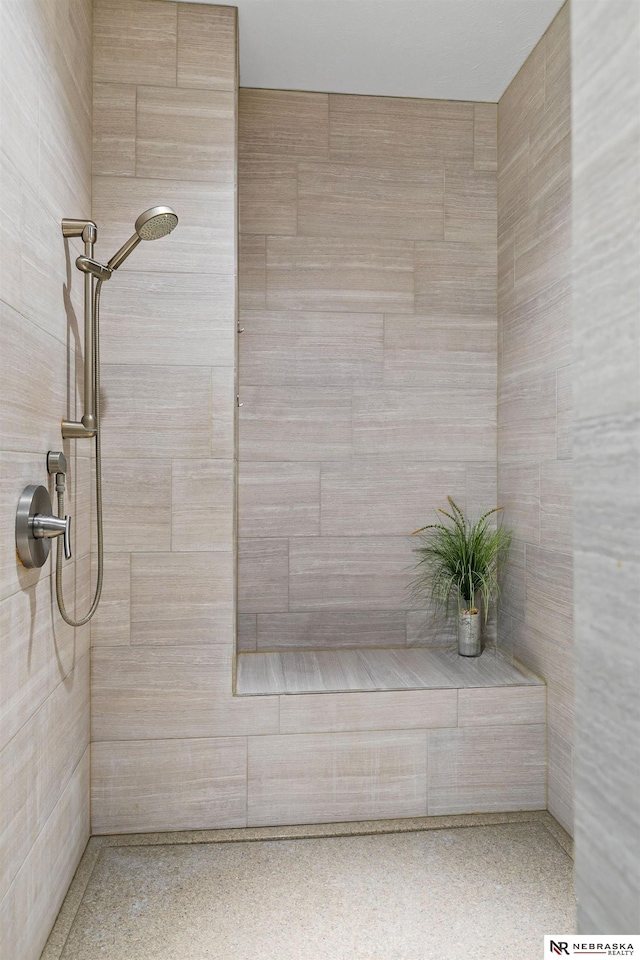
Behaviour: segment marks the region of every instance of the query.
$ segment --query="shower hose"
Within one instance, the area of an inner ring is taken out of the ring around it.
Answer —
[[[95,592],[91,605],[86,615],[80,619],[73,619],[67,612],[63,598],[62,575],[63,546],[61,537],[57,538],[56,566],[55,581],[57,603],[63,620],[72,627],[79,627],[90,621],[97,610],[101,597],[103,582],[103,526],[100,425],[100,368],[99,345],[99,311],[102,280],[97,280],[94,294],[93,329],[94,355],[95,413],[95,472],[97,543],[98,561],[97,580]],[[57,485],[58,497],[58,516],[64,517],[64,484]]]

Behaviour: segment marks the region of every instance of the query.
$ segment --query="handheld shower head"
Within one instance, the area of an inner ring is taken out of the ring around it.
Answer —
[[[174,229],[178,222],[178,218],[174,211],[168,206],[159,205],[144,211],[137,219],[135,223],[135,233],[108,262],[107,266],[111,271],[116,270],[142,240],[154,240],[166,236]]]
[[[143,240],[152,240],[157,239],[169,234],[174,229],[178,222],[178,218],[174,211],[169,206],[156,206],[145,211],[138,217],[135,223],[135,230],[138,236]]]

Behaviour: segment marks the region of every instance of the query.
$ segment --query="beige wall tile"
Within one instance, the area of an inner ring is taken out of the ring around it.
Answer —
[[[95,83],[93,94],[93,175],[135,177],[136,100],[136,88],[135,84],[110,83]]]
[[[234,120],[234,94],[226,91],[155,87],[138,87],[137,100],[136,149],[136,176],[235,183]]]
[[[240,613],[275,612],[288,610],[288,583],[289,541],[285,539],[250,539],[242,538],[238,545],[238,608]]]
[[[237,618],[237,653],[257,651],[257,615],[253,614],[239,614]]]
[[[237,827],[246,826],[246,741],[244,737],[215,739],[138,741],[94,744],[92,752],[92,830],[96,834]]]
[[[523,622],[525,618],[525,559],[526,543],[515,536],[510,548],[508,562],[501,565],[500,570],[500,613]]]
[[[140,273],[134,271],[117,276],[117,283],[108,288],[108,298],[104,297],[105,320],[101,333],[102,361],[107,364],[155,364],[159,366],[233,366],[235,347],[234,311],[235,305],[235,278],[231,275],[190,275],[180,278],[171,273],[161,274],[156,272]]]
[[[61,343],[0,301],[0,336],[4,345],[0,356],[0,378],[3,383],[3,413],[0,422],[0,446],[3,451],[41,453],[49,449],[58,449],[61,443],[60,420],[69,413],[66,394],[67,372],[67,357],[65,349]]]
[[[546,729],[544,724],[496,726],[486,728],[460,728],[456,730],[433,730],[428,733],[428,815],[445,815],[458,813],[542,809],[546,808]]]
[[[95,5],[94,18],[94,79],[100,82],[148,84],[174,87],[176,83],[177,3],[152,4],[145,0],[101,0]]]
[[[298,231],[299,235],[334,237],[371,237],[412,240],[423,239],[444,239],[443,228],[444,175],[441,163],[433,163],[423,168],[372,166],[351,166],[346,163],[299,163],[298,168]]]
[[[360,313],[312,313],[297,311],[282,312],[268,311],[242,311],[240,324],[244,331],[240,339],[239,375],[240,383],[253,386],[314,385],[320,388],[331,386],[350,386],[355,383],[381,384],[383,360],[383,315]]]
[[[513,147],[500,161],[497,180],[498,208],[498,230],[500,238],[517,225],[528,212],[529,182],[529,138],[527,137],[517,148]]]
[[[104,520],[104,540],[106,552],[118,554],[124,551],[168,551],[171,547],[171,465],[170,461],[113,458],[108,456],[103,463],[103,476],[108,479],[103,488]]]
[[[104,583],[99,608],[91,623],[91,646],[105,645],[109,646],[128,645],[130,641],[130,553],[104,553]],[[96,558],[93,557],[93,576],[97,576]]]
[[[259,613],[257,620],[257,646],[259,650],[318,649],[376,647],[405,647],[406,634],[405,623],[406,614],[404,610],[396,611],[376,610],[372,612],[362,609],[357,611],[339,610],[325,610],[306,613]]]
[[[268,537],[311,536],[320,534],[320,465],[316,463],[245,462],[240,465],[239,472],[238,507],[239,533],[240,537]]]
[[[294,611],[308,611],[328,609],[361,609],[378,610],[407,608],[407,590],[413,558],[408,537],[385,537],[349,538],[322,537],[318,538],[296,538],[289,541],[289,610]]]
[[[548,730],[548,791],[549,795],[548,806],[550,812],[569,834],[573,835],[574,820],[573,771],[573,750],[570,742],[552,729]]]
[[[571,281],[568,275],[556,281],[542,287],[529,300],[515,302],[501,314],[502,342],[502,368],[505,377],[517,374],[553,369],[572,362],[571,332]]]
[[[3,800],[0,810],[0,899],[4,896],[73,775],[89,744],[89,654],[85,654],[63,683],[59,683],[52,693],[22,727],[0,754],[0,778]],[[56,730],[55,742],[51,741],[51,730]]]
[[[398,462],[394,461],[378,462],[323,463],[321,486],[321,532],[323,536],[407,536],[426,522],[430,522],[437,504],[446,504],[446,497],[450,495],[463,504],[465,496],[465,465],[458,463]]]
[[[324,159],[328,158],[329,122],[329,98],[327,94],[241,88],[239,96],[239,153],[242,158],[274,156],[289,160],[293,158]]]
[[[83,70],[81,54],[73,64],[68,64],[64,57],[48,55],[42,70],[40,87],[39,134],[40,162],[39,167],[39,190],[41,197],[46,197],[52,214],[59,220],[69,210],[89,211],[90,206],[91,184],[91,89],[84,90],[79,78]],[[85,74],[85,84],[90,79]]]
[[[229,643],[232,636],[233,614],[233,559],[230,542],[225,552],[133,553],[131,560],[131,644],[160,644]]]
[[[536,686],[525,686],[465,689],[458,690],[458,723],[459,727],[498,726],[513,724],[546,724],[546,687],[542,685]]]
[[[93,460],[86,456],[75,456],[72,461],[72,468],[67,477],[67,488],[65,498],[65,509],[72,513],[72,545],[73,557],[77,560],[88,556],[90,552],[92,532],[95,526],[95,516],[93,512],[93,502],[95,497],[93,479]],[[82,452],[89,453],[86,449]]]
[[[540,130],[535,132],[530,145],[530,191],[532,204],[544,202],[559,189],[566,197],[565,201],[570,203],[571,191],[571,149],[570,112],[567,108],[566,118],[560,119],[554,111],[545,114],[545,118]]]
[[[214,459],[232,459],[236,454],[235,423],[236,403],[236,394],[235,371],[228,367],[213,367],[211,381],[211,403],[212,409],[211,442],[210,456]]]
[[[321,393],[314,387],[261,387],[243,386],[241,397],[242,406],[239,418],[239,448],[241,461],[315,461],[323,459],[349,459],[352,451],[351,392],[347,387],[334,387]]]
[[[495,416],[492,392],[476,390],[465,393],[454,391],[387,388],[372,394],[355,389],[353,403],[354,456],[358,458],[421,460],[427,461],[486,460],[495,448]]]
[[[444,239],[448,241],[473,242],[485,242],[489,245],[495,245],[497,234],[497,179],[495,171],[477,170],[470,164],[461,164],[447,161],[445,170]]]
[[[497,131],[498,105],[491,103],[474,103],[474,166],[476,170],[497,170]]]
[[[277,694],[285,691],[286,687],[282,659],[279,653],[268,653],[270,654],[252,656],[248,655],[239,657],[237,663],[237,681],[236,688],[239,695],[254,695]]]
[[[239,280],[239,305],[241,309],[247,309],[258,310],[266,308],[266,237],[243,234],[239,239],[239,258],[238,262]]]
[[[35,842],[8,892],[0,903],[0,956],[39,957],[87,843],[90,833],[89,780],[89,750],[87,749],[75,772]]]
[[[485,461],[469,462],[465,464],[467,490],[466,495],[466,502],[467,512],[472,516],[478,517],[492,507],[498,505],[497,496],[497,483],[495,457],[491,457]]]
[[[562,460],[540,462],[540,545],[571,554],[573,543],[572,506],[573,478],[571,461]]]
[[[499,168],[526,142],[531,133],[539,127],[544,115],[544,80],[546,64],[546,38],[542,38],[501,98],[498,108],[498,128],[500,133],[498,144],[498,162]]]
[[[74,667],[87,647],[75,642],[73,630],[61,621],[53,598],[50,579],[45,574],[36,585],[12,595],[0,604],[0,635],[4,638],[0,650],[0,748],[4,747]],[[73,587],[74,568],[71,564],[65,583],[65,597],[70,595],[69,586]]]
[[[451,645],[457,642],[457,626],[454,618],[447,618],[441,610],[435,609],[423,598],[421,608],[407,611],[407,621],[406,626],[408,647],[434,647]]]
[[[547,720],[549,728],[561,734],[569,743],[573,742],[574,713],[574,660],[572,644],[562,637],[555,637],[546,632],[542,633],[529,623],[525,623],[524,628],[517,632],[513,645],[513,655],[545,680],[547,688]]]
[[[556,423],[555,372],[517,375],[500,382],[498,399],[499,437],[500,457],[504,462],[524,458],[531,459],[536,457],[551,458],[556,454]]]
[[[384,319],[384,385],[392,386],[441,387],[463,391],[477,388],[494,390],[497,382],[496,348],[497,344],[497,325],[495,319],[469,318],[444,320],[428,316],[386,315]]]
[[[2,265],[0,276],[0,299],[19,311],[22,304],[22,256],[23,214],[23,195],[27,187],[19,170],[4,152],[0,149],[0,176],[3,187],[3,216],[0,222],[0,254]]]
[[[417,690],[398,692],[355,693],[328,694],[280,697],[280,734],[293,734],[356,731],[412,729],[421,729],[435,727],[455,727],[457,722],[457,690]]]
[[[297,201],[298,187],[296,163],[289,160],[257,156],[252,159],[241,157],[238,165],[239,227],[241,234],[293,235],[297,234]]]
[[[570,5],[565,3],[548,29],[545,40],[545,113],[565,118],[570,122],[571,104],[571,66]]]
[[[556,372],[556,454],[558,459],[572,459],[573,417],[573,387],[572,370],[570,366],[560,367]]]
[[[333,822],[374,818],[424,815],[426,807],[426,735],[424,731],[401,731],[390,733],[364,733],[249,738],[248,785],[248,825],[287,823]]]
[[[269,697],[241,698],[232,696],[232,652],[230,645],[163,646],[101,647],[94,650],[92,658],[92,741],[119,740],[196,739],[212,737],[243,736],[257,732],[276,733],[278,728],[278,699]]]
[[[475,317],[493,320],[496,315],[496,258],[494,246],[487,242],[478,243],[458,242],[420,242],[415,244],[415,302],[416,312],[436,318],[454,318]]]
[[[232,551],[234,542],[233,519],[234,486],[233,465],[231,461],[208,460],[172,460],[172,495],[171,516],[172,532],[171,545],[173,551]]]
[[[169,204],[179,216],[179,225],[170,235],[152,242],[141,243],[129,259],[118,270],[118,280],[127,271],[172,274],[187,295],[191,278],[178,279],[181,274],[199,274],[208,276],[235,275],[235,213],[233,193],[228,184],[192,181],[94,176],[93,181],[93,215],[99,226],[96,256],[106,262],[133,233],[135,221],[142,211],[159,204]],[[109,315],[113,284],[104,294],[103,307],[105,318]]]
[[[211,433],[211,369],[206,367],[121,365],[103,364],[102,369],[102,388],[104,392],[103,417],[103,450],[105,457],[167,458],[167,451],[178,450],[185,457],[206,457],[210,455]]]
[[[530,208],[515,227],[515,282],[516,302],[520,303],[539,293],[541,289],[570,275],[571,267],[571,218],[570,197],[564,187],[559,187],[544,202]]]
[[[35,35],[32,9],[22,4],[3,4],[2,17],[0,82],[2,91],[3,126],[2,135],[2,150],[29,183],[36,185],[39,179],[39,117],[40,73],[45,61],[45,55]]]
[[[541,501],[540,465],[538,460],[521,460],[500,463],[498,467],[498,485],[500,506],[504,506],[503,522],[505,526],[513,530],[518,540],[534,544],[540,544]]]
[[[473,162],[473,104],[463,102],[339,95],[330,95],[330,160],[348,163],[369,164],[373,162],[392,166],[414,164],[423,168],[427,162],[448,159]]]
[[[570,555],[561,553],[556,549],[548,549],[527,544],[526,551],[526,620],[535,630],[548,636],[556,642],[563,642],[570,645],[573,638],[573,580],[572,575],[573,563]]]
[[[267,241],[267,303],[270,310],[318,310],[373,313],[388,312],[412,312],[414,304],[413,281],[413,246],[409,241],[349,238],[269,237]]]
[[[181,87],[191,87],[231,91],[235,92],[237,81],[237,11],[234,7],[216,6],[206,10],[192,3],[177,8],[177,85]]]
[[[0,550],[0,600],[4,600],[12,595],[35,585],[39,579],[48,576],[50,568],[40,569],[26,569],[17,558],[15,547],[15,526],[16,506],[25,486],[36,481],[43,482],[45,478],[44,462],[41,454],[13,454],[3,452],[0,462],[0,527],[4,549]]]

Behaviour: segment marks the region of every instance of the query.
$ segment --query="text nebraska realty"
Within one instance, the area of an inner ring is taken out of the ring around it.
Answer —
[[[573,943],[572,948],[574,953],[602,953],[611,956],[633,955],[633,944],[617,943]]]

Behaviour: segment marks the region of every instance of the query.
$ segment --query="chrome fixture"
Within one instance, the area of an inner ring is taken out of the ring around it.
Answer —
[[[99,286],[94,291],[93,280],[94,276],[100,283],[111,278],[113,271],[117,269],[142,240],[153,240],[169,235],[178,223],[178,217],[170,206],[158,205],[143,212],[137,219],[134,226],[135,231],[132,236],[105,265],[94,259],[94,246],[97,239],[97,227],[94,222],[65,218],[62,222],[62,233],[65,238],[82,237],[85,246],[84,253],[76,259],[76,267],[85,274],[85,317],[84,334],[85,344],[84,367],[84,414],[80,421],[62,421],[62,436],[66,439],[94,438],[97,432],[96,411],[95,356],[97,319],[94,315],[97,311],[99,296]]]
[[[41,567],[47,560],[50,550],[50,539],[63,536],[65,558],[71,559],[71,544],[70,539],[71,517],[66,515],[63,519],[52,514],[52,505],[48,490],[42,485],[31,484],[25,487],[19,501],[16,518],[16,544],[19,556],[24,566],[28,568]]]
[[[87,274],[91,274],[101,281],[110,279],[114,270],[118,268],[143,239],[147,241],[161,238],[172,232],[178,222],[178,217],[170,207],[161,205],[149,209],[142,213],[137,219],[134,226],[135,231],[132,236],[105,265],[95,260],[85,251],[85,255],[77,258],[76,265],[81,271]]]
[[[62,421],[62,438],[93,438],[96,434],[95,399],[94,386],[94,350],[93,345],[94,329],[93,278],[88,272],[85,276],[84,293],[84,413],[80,421]],[[92,221],[64,218],[62,222],[62,232],[64,238],[81,237],[84,242],[84,253],[87,258],[93,258],[94,247],[97,237],[97,225]]]
[[[112,274],[141,241],[157,239],[170,233],[178,223],[178,217],[169,206],[156,206],[142,213],[135,222],[135,233],[105,266],[94,259],[94,248],[97,238],[97,227],[94,221],[64,218],[62,222],[62,233],[65,238],[81,237],[84,242],[84,254],[76,259],[76,266],[84,275],[84,413],[80,421],[62,420],[62,436],[66,439],[94,438],[96,457],[95,474],[98,569],[95,593],[88,612],[82,619],[74,619],[66,611],[62,590],[62,541],[58,540],[55,579],[57,601],[62,618],[74,628],[87,623],[96,612],[102,592],[104,565],[100,407],[99,311],[102,282],[111,278]],[[64,552],[67,559],[71,558],[70,537],[71,517],[64,517],[64,498],[66,482],[67,460],[62,452],[50,451],[47,456],[47,472],[54,474],[58,505],[58,517],[50,516],[51,502],[46,488],[33,486],[25,489],[19,503],[16,524],[16,539],[20,558],[26,566],[40,566],[46,561],[49,551],[49,538],[64,535]]]

